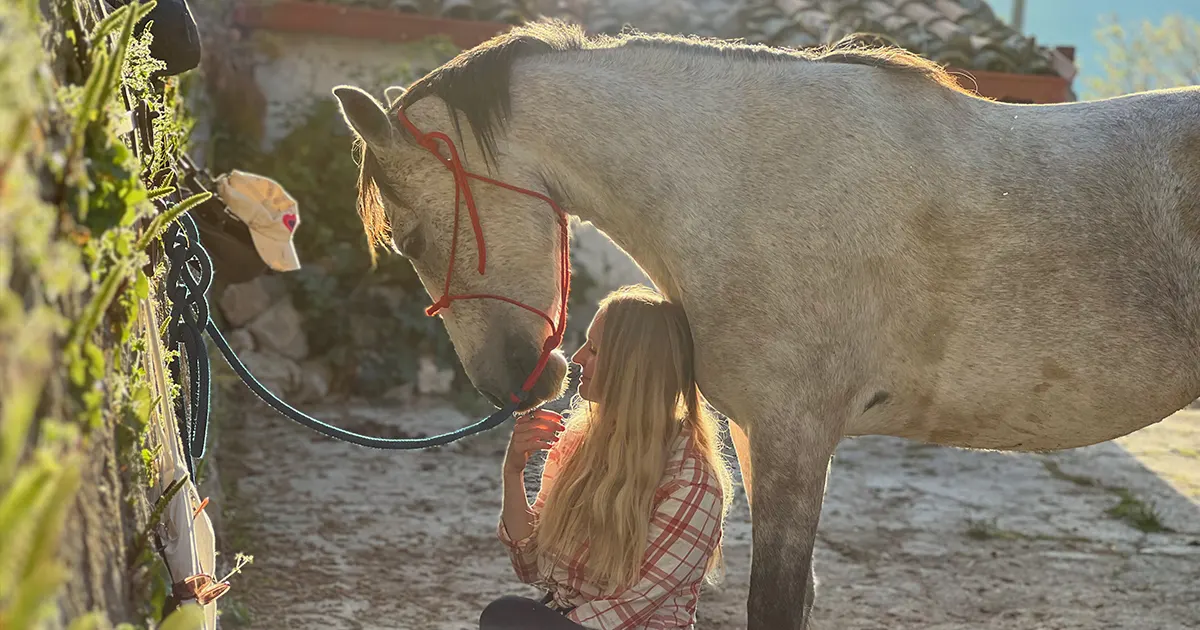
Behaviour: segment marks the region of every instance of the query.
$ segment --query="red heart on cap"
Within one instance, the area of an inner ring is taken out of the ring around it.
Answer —
[[[293,232],[298,222],[297,214],[291,213],[287,213],[282,215],[282,222],[285,227],[290,231],[288,232]]]

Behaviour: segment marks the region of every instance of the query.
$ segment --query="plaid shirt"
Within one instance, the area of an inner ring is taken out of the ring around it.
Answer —
[[[581,549],[568,560],[539,559],[534,534],[516,542],[509,537],[501,518],[497,534],[508,549],[514,569],[520,581],[545,588],[553,597],[552,608],[570,609],[567,618],[588,628],[600,630],[647,630],[674,629],[693,630],[696,608],[707,564],[722,539],[722,487],[689,435],[680,437],[657,490],[640,577],[631,587],[605,593],[588,580]],[[577,447],[578,439],[571,440],[566,435],[549,451],[543,472],[541,488],[531,508],[535,521],[542,507],[545,495],[563,461]]]

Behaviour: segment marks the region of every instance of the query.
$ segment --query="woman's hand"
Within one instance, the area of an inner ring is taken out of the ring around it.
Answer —
[[[517,417],[504,462],[504,472],[513,475],[522,475],[530,454],[536,451],[549,449],[559,440],[558,434],[565,428],[562,416],[549,410],[537,410],[529,414],[525,414]]]
[[[558,440],[558,434],[565,426],[561,416],[553,412],[540,410],[517,417],[503,465],[502,482],[503,496],[502,519],[504,529],[513,541],[525,540],[533,534],[535,515],[528,502],[524,480],[524,469],[532,452],[551,448]]]

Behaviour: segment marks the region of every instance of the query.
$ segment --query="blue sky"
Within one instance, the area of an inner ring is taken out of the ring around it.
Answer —
[[[1075,90],[1082,95],[1085,77],[1094,76],[1098,63],[1096,59],[1101,50],[1095,39],[1095,31],[1100,27],[1100,18],[1108,14],[1116,14],[1122,24],[1128,26],[1139,25],[1144,19],[1158,23],[1168,14],[1180,14],[1200,20],[1200,0],[1026,0],[1023,32],[1036,38],[1039,44],[1050,46],[1076,46],[1076,62],[1080,73],[1074,81]],[[998,15],[1008,21],[1012,12],[1012,0],[990,0],[989,4]]]

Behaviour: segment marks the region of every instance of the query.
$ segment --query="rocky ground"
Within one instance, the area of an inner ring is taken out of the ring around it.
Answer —
[[[1200,625],[1200,412],[1188,411],[1118,442],[1049,456],[967,452],[884,438],[847,439],[836,454],[822,521],[816,565],[821,582],[816,610],[820,629],[914,628],[949,629],[1183,629]],[[533,592],[514,581],[505,551],[493,536],[500,505],[498,472],[507,434],[502,429],[432,451],[388,452],[363,449],[322,437],[252,404],[225,420],[216,456],[227,492],[224,514],[224,550],[251,553],[255,558],[223,601],[223,627],[355,629],[471,630],[483,605],[502,594]],[[701,630],[744,629],[750,553],[750,522],[741,492],[727,527],[728,577],[723,587],[705,592],[697,626]],[[313,409],[329,421],[366,432],[435,433],[470,422],[460,412],[434,404],[394,409],[347,404]]]

